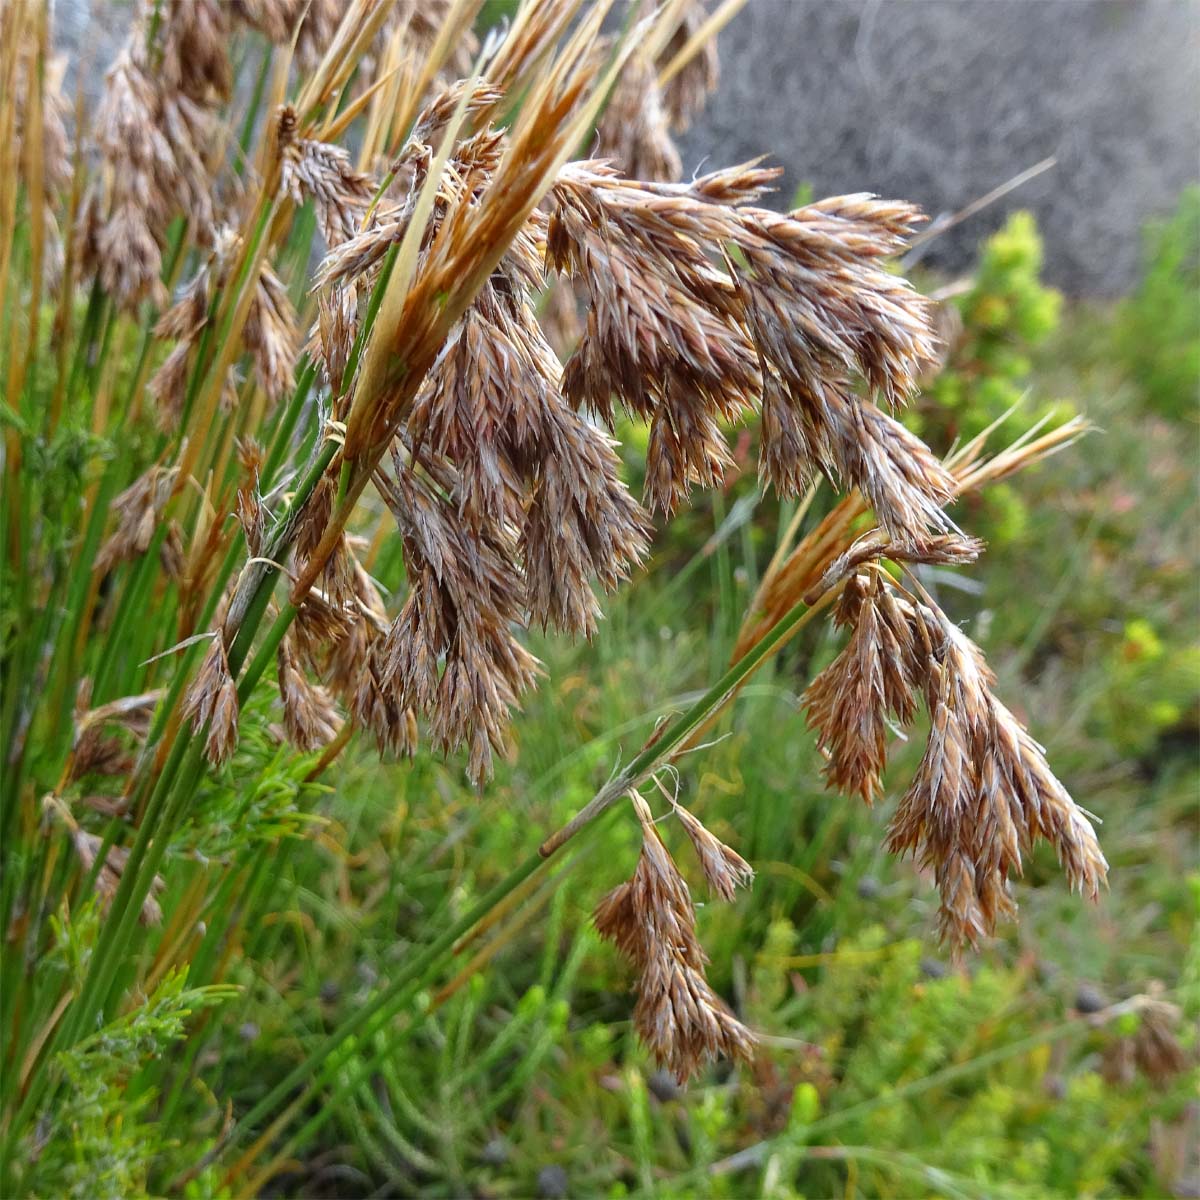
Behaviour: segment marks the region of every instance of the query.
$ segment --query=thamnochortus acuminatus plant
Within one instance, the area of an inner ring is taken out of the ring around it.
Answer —
[[[578,816],[422,952],[245,1117],[251,1128],[299,1088],[318,1087],[352,1037],[378,1028],[444,968],[459,944],[569,839],[628,796],[644,840],[632,878],[600,902],[595,922],[639,971],[635,1025],[656,1057],[682,1078],[713,1054],[747,1057],[755,1038],[708,985],[690,893],[650,805],[667,770],[759,666],[817,613],[849,631],[845,649],[804,693],[831,787],[871,800],[879,793],[890,728],[929,713],[927,753],[893,817],[888,846],[915,855],[938,885],[944,936],[974,942],[1015,911],[1009,883],[1037,840],[1053,844],[1072,886],[1094,897],[1106,871],[1089,822],[1048,768],[1041,749],[997,697],[983,657],[922,587],[916,564],[966,564],[980,551],[947,514],[955,498],[1070,443],[1082,430],[1071,423],[988,458],[981,440],[943,463],[896,416],[937,354],[927,301],[888,267],[922,217],[912,205],[853,194],[780,213],[761,204],[778,172],[755,161],[681,182],[666,135],[687,120],[716,75],[701,9],[673,0],[611,40],[601,29],[606,7],[554,0],[523,4],[506,30],[477,44],[465,35],[478,5],[367,0],[164,0],[141,9],[73,163],[49,59],[45,8],[29,0],[3,6],[0,233],[26,284],[5,290],[7,555],[20,575],[19,617],[37,623],[37,637],[6,635],[5,823],[42,857],[5,869],[6,921],[33,954],[49,934],[27,918],[61,840],[107,908],[83,975],[42,1026],[30,1027],[17,970],[3,1022],[24,1056],[6,1121],[10,1148],[53,1096],[52,1054],[74,1044],[135,987],[166,849],[208,774],[235,759],[259,680],[275,664],[284,737],[326,769],[356,728],[389,753],[413,754],[420,732],[484,786],[496,754],[509,754],[512,716],[541,671],[522,634],[531,626],[590,637],[601,615],[600,595],[624,583],[648,554],[654,512],[668,517],[696,487],[718,487],[733,466],[726,430],[757,420],[761,482],[792,499],[825,480],[846,497],[793,547],[782,545],[751,609],[729,670],[688,713],[663,727]],[[51,545],[29,459],[35,446],[123,429],[122,451],[85,479],[76,536]],[[712,894],[728,902],[752,869],[670,794],[667,799]],[[404,593],[387,597],[372,577],[358,503],[369,488],[389,513],[404,552]],[[257,32],[261,68],[239,135],[224,114],[232,90],[230,42]],[[645,493],[639,502],[623,484],[613,438],[623,416],[649,424]],[[547,289],[565,289],[578,340],[563,363],[538,316]],[[571,161],[595,129],[608,95],[649,122],[600,121],[604,158]],[[62,283],[47,248],[65,234]],[[85,808],[109,819],[99,836],[84,827]],[[41,299],[54,300],[51,338],[40,324]],[[306,282],[310,235],[322,258]],[[42,803],[44,761],[58,763]]]

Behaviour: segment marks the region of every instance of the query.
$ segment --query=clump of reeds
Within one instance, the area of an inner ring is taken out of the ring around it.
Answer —
[[[59,359],[55,393],[98,430],[141,421],[155,450],[132,477],[114,466],[87,495],[90,536],[76,548],[80,586],[46,612],[49,662],[32,653],[5,732],[15,798],[5,822],[22,820],[25,732],[36,718],[69,763],[115,713],[127,722],[124,760],[109,740],[88,751],[98,772],[123,764],[108,810],[131,817],[98,842],[53,792],[83,866],[110,907],[85,979],[31,1060],[43,1062],[109,1011],[142,915],[152,916],[159,865],[207,769],[233,760],[254,688],[274,663],[286,738],[327,765],[356,727],[389,752],[412,753],[421,727],[441,753],[466,749],[469,778],[481,786],[509,746],[512,715],[541,672],[521,633],[533,625],[588,637],[602,614],[599,595],[619,587],[647,556],[654,511],[669,516],[696,487],[717,487],[734,465],[726,440],[732,422],[759,422],[761,482],[790,498],[825,478],[848,496],[807,538],[812,554],[779,562],[749,619],[729,677],[616,778],[548,852],[619,797],[632,794],[644,845],[632,878],[601,903],[596,922],[640,970],[636,1025],[657,1058],[682,1077],[712,1054],[748,1055],[753,1038],[707,984],[689,891],[637,790],[809,616],[830,606],[851,641],[805,696],[835,787],[870,798],[879,792],[889,720],[911,721],[923,702],[933,725],[926,756],[894,819],[888,842],[934,871],[946,936],[976,940],[1014,910],[1007,887],[1035,839],[1052,842],[1073,885],[1094,896],[1106,869],[1087,820],[1049,770],[1038,747],[997,698],[980,654],[918,585],[890,578],[880,564],[968,563],[980,550],[945,511],[971,480],[937,458],[896,416],[938,353],[926,300],[887,267],[922,217],[911,205],[853,194],[778,213],[760,203],[778,172],[753,162],[678,183],[662,130],[683,122],[716,78],[696,6],[670,4],[609,46],[602,39],[603,5],[577,17],[570,0],[523,4],[507,32],[477,48],[452,36],[475,10],[469,3],[410,6],[343,0],[172,0],[142,7],[106,87],[94,134],[100,164],[81,191],[73,262],[91,291],[76,360]],[[236,147],[219,113],[231,93],[230,40],[251,27],[278,43],[263,78],[259,142]],[[614,83],[655,99],[626,162],[569,159],[591,133]],[[404,590],[386,598],[354,529],[368,487],[387,511],[404,554]],[[672,799],[713,894],[728,901],[751,868]],[[541,296],[557,277],[570,281],[582,303],[578,344],[562,364],[538,317]],[[638,501],[623,483],[614,438],[622,413],[649,423],[645,494]],[[98,709],[84,718],[72,752],[52,705],[85,666],[96,673]],[[298,207],[311,206],[323,259],[298,289],[308,244],[291,245]],[[142,346],[132,382],[117,378],[98,350],[135,332]],[[3,62],[41,113],[57,112],[11,49]],[[22,120],[23,145],[58,142],[56,125]],[[852,542],[849,521],[868,507],[878,529]],[[21,1112],[34,1112],[53,1084],[36,1075]],[[57,595],[59,577],[41,562],[34,592]],[[24,486],[19,448],[9,445],[7,486]],[[140,615],[166,602],[171,617],[144,634]],[[356,160],[340,142],[358,120],[364,148]],[[22,47],[36,27],[23,3],[15,11]],[[129,725],[155,695],[155,718]]]

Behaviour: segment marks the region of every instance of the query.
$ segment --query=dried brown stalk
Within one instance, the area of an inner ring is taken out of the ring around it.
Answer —
[[[42,798],[43,809],[65,825],[84,873],[94,872],[94,886],[103,910],[108,910],[116,894],[129,859],[129,851],[121,846],[109,845],[100,861],[100,853],[104,846],[104,839],[81,828],[63,799],[52,793]],[[156,925],[162,922],[163,912],[157,898],[165,888],[165,882],[160,875],[155,875],[147,896],[142,901],[139,917],[143,925]]]

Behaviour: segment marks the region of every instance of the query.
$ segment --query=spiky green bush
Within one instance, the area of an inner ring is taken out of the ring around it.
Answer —
[[[1027,388],[1032,366],[1030,351],[1044,341],[1058,325],[1062,300],[1059,293],[1041,283],[1042,243],[1033,214],[1020,210],[1011,215],[1003,228],[984,243],[967,291],[949,300],[961,320],[961,330],[949,329],[949,357],[946,368],[926,388],[922,405],[922,428],[943,437],[970,438],[1016,405]],[[1039,414],[1036,402],[1021,417],[1031,423]]]
[[[1150,223],[1145,230],[1143,279],[1134,294],[1120,306],[1115,347],[1121,362],[1146,406],[1164,416],[1195,419],[1200,403],[1200,185],[1186,188],[1173,215]]]

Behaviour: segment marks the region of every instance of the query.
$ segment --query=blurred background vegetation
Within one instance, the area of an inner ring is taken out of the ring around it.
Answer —
[[[63,1066],[74,1087],[48,1127],[31,1178],[34,1194],[225,1196],[251,1187],[264,1196],[1186,1196],[1200,1194],[1195,1022],[1200,1013],[1197,845],[1196,405],[1200,346],[1200,192],[1187,192],[1173,218],[1148,230],[1141,285],[1117,305],[1069,304],[1039,281],[1039,232],[1022,212],[983,245],[968,281],[924,280],[943,300],[950,358],[911,418],[941,450],[1001,417],[1009,438],[1044,415],[1084,411],[1100,429],[1044,466],[983,494],[962,517],[990,546],[969,580],[946,571],[931,582],[1000,672],[1000,693],[1046,742],[1050,760],[1079,801],[1101,819],[1112,889],[1094,909],[1066,894],[1053,863],[1034,858],[1018,891],[1022,924],[960,964],[946,960],[932,938],[934,891],[911,864],[890,859],[880,847],[890,798],[875,812],[822,790],[818,759],[795,702],[806,680],[835,652],[835,634],[810,631],[752,684],[704,749],[681,764],[690,807],[757,867],[755,885],[732,906],[702,907],[699,920],[715,983],[764,1038],[752,1069],[719,1068],[682,1089],[649,1062],[630,1034],[629,972],[589,926],[595,899],[630,872],[636,831],[620,825],[560,867],[482,938],[462,974],[370,1040],[356,1042],[318,1101],[291,1117],[271,1148],[239,1166],[221,1158],[223,1130],[391,973],[582,804],[655,725],[718,674],[789,510],[755,495],[751,440],[739,444],[748,469],[724,493],[703,497],[658,537],[654,561],[615,601],[593,643],[537,642],[551,677],[519,722],[520,753],[482,796],[464,784],[460,767],[428,756],[388,768],[353,750],[330,786],[302,787],[305,770],[273,744],[244,737],[233,778],[260,778],[253,795],[213,784],[191,822],[192,844],[173,847],[164,945],[194,939],[196,957],[226,956],[228,990],[194,995],[169,973],[134,1020],[74,1049]],[[217,902],[238,906],[234,936],[212,945],[194,904],[205,860],[258,838],[263,848]],[[916,751],[899,755],[891,778],[908,778]],[[630,430],[627,465],[637,473],[637,434]],[[60,970],[81,971],[67,941]]]

